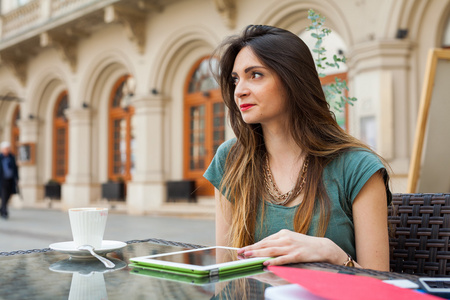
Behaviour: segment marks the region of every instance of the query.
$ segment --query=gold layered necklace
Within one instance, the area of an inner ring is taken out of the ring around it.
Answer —
[[[304,187],[306,180],[307,168],[308,170],[309,157],[305,158],[302,169],[299,181],[301,181],[297,189],[297,183],[293,189],[283,194],[280,191],[276,184],[274,179],[270,168],[268,154],[265,158],[264,171],[264,177],[265,187],[268,193],[271,195],[271,200],[269,196],[269,201],[274,204],[283,206],[289,202],[297,197],[302,191]]]

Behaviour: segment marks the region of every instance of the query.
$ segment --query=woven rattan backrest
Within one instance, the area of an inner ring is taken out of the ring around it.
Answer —
[[[450,251],[449,247],[450,225],[450,194],[393,194],[393,200],[392,205],[389,210],[390,242],[390,265],[391,271],[418,275],[423,276],[450,276]]]

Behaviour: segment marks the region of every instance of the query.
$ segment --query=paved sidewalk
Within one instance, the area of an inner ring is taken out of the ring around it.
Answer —
[[[107,222],[104,239],[111,240],[125,241],[139,239],[156,238],[202,245],[215,245],[215,227],[214,220],[210,220],[189,218],[150,216],[132,216],[114,212],[110,212]],[[17,209],[11,208],[9,211],[10,216],[8,220],[0,219],[0,252],[8,252],[18,250],[23,250],[47,248],[51,243],[69,241],[73,240],[72,238],[68,213],[56,210],[46,209]]]

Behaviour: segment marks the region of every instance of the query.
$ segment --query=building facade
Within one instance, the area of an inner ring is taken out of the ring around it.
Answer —
[[[287,29],[303,37],[309,23],[307,10],[312,9],[326,17],[326,24],[340,39],[348,61],[345,76],[349,82],[350,94],[358,99],[354,106],[347,107],[345,113],[345,128],[353,135],[368,143],[389,162],[393,170],[392,185],[393,192],[404,192],[406,186],[427,55],[430,49],[450,46],[450,0],[241,0],[3,0],[1,4],[0,45],[0,139],[12,142],[14,151],[20,158],[20,187],[24,205],[30,207],[45,206],[44,186],[51,181],[59,183],[62,189],[58,207],[63,208],[97,205],[102,198],[102,184],[109,182],[125,182],[125,200],[121,205],[130,215],[151,213],[165,205],[168,181],[195,180],[197,197],[212,200],[213,188],[201,177],[221,142],[232,137],[233,133],[226,123],[226,114],[217,85],[212,78],[208,67],[216,61],[210,55],[224,37],[238,33],[248,24],[269,24]]]

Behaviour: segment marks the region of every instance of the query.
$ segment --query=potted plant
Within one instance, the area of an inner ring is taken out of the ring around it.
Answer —
[[[186,200],[189,202],[197,202],[195,191],[196,191],[195,180],[182,180],[180,181],[167,181],[167,202],[176,202],[180,200]]]
[[[56,199],[61,199],[61,185],[58,181],[54,179],[50,179],[45,185],[44,187],[45,191],[45,198]]]
[[[109,178],[107,182],[102,184],[102,198],[110,200],[125,201],[125,183],[123,179],[124,178],[119,177],[115,180],[110,179]]]

